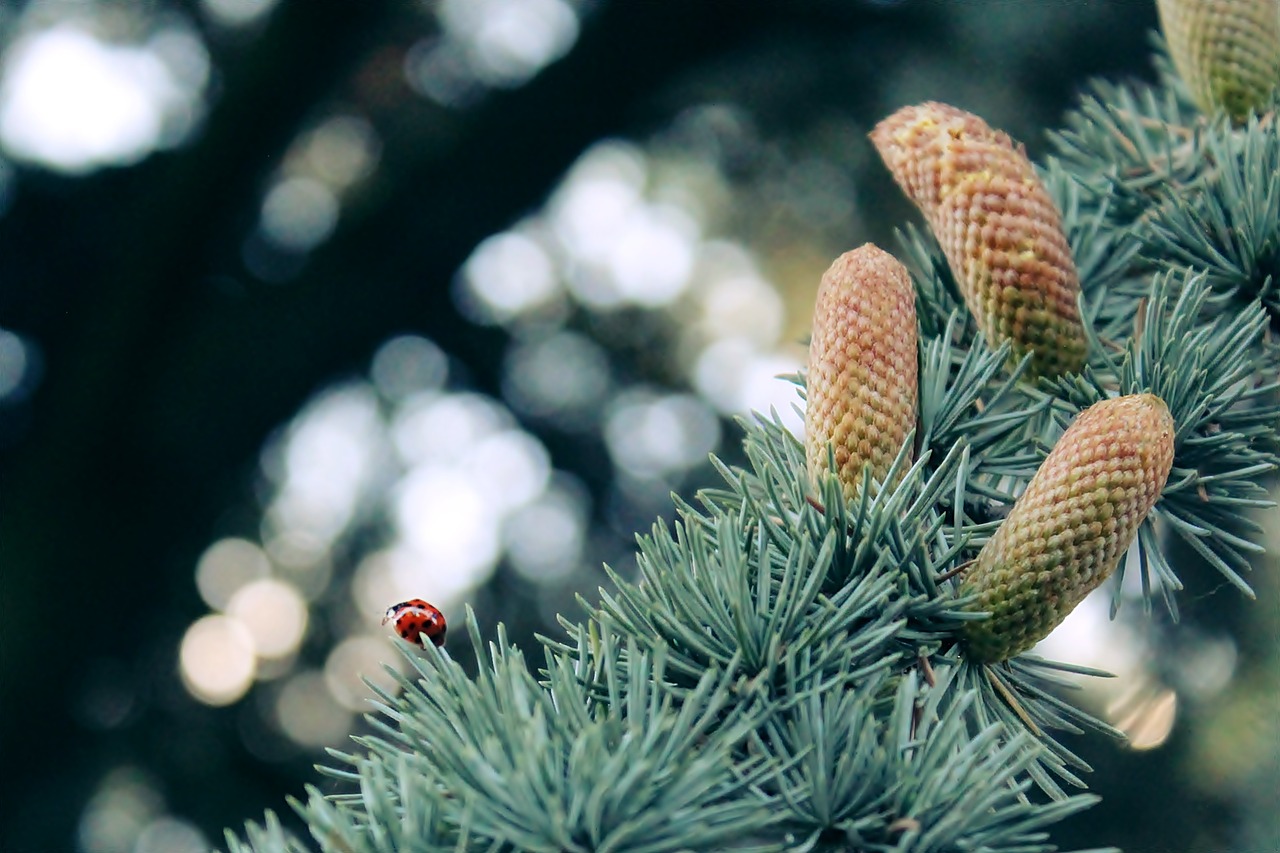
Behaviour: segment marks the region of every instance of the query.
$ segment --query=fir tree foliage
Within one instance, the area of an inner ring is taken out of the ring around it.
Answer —
[[[795,839],[794,849],[946,851],[955,849],[1030,850],[1047,850],[1044,826],[1091,805],[1091,796],[1076,796],[1047,806],[1033,805],[1022,796],[1029,784],[1023,772],[1033,763],[1034,750],[1026,734],[1006,738],[1003,726],[994,722],[974,736],[967,720],[977,694],[969,692],[959,701],[944,705],[954,673],[944,671],[935,689],[927,690],[916,674],[902,678],[884,721],[878,720],[875,699],[884,679],[872,680],[856,690],[808,694],[802,702],[762,728],[763,740],[781,753],[778,760],[788,766],[775,783]]]
[[[1276,279],[1280,272],[1280,154],[1279,130],[1273,120],[1261,125],[1255,116],[1243,130],[1224,123],[1218,123],[1203,136],[1204,156],[1208,164],[1202,191],[1192,194],[1169,194],[1152,212],[1142,234],[1142,254],[1159,269],[1176,272],[1186,268],[1202,271],[1215,296],[1230,303],[1260,299],[1273,316],[1280,316],[1280,293]]]
[[[485,652],[475,620],[467,614],[472,643],[483,665],[474,681],[445,653],[430,648],[421,657],[405,647],[419,679],[402,678],[399,696],[382,695],[376,735],[356,739],[364,754],[330,753],[345,768],[326,771],[359,787],[357,793],[328,797],[311,787],[307,803],[295,802],[321,849],[354,853],[450,850],[618,851],[727,850],[1006,851],[1010,853],[1051,853],[1045,828],[1097,799],[1083,794],[1046,805],[1026,800],[1027,769],[1037,752],[1027,734],[1010,735],[994,722],[973,737],[967,721],[975,693],[956,694],[946,670],[934,689],[915,676],[891,680],[884,672],[850,679],[837,689],[821,689],[788,677],[785,702],[751,701],[740,696],[724,673],[710,671],[692,690],[671,691],[662,659],[629,645],[625,652],[604,636],[596,635],[596,660],[630,659],[625,677],[616,667],[586,668],[565,654],[548,650],[542,677],[536,678],[502,636]],[[249,824],[245,841],[228,832],[230,853],[296,853],[310,848],[285,833],[270,813],[264,825]]]
[[[1098,82],[1066,118],[1065,129],[1049,135],[1058,151],[1062,170],[1087,190],[1078,202],[1099,212],[1110,225],[1111,240],[1137,245],[1138,256],[1128,270],[1146,278],[1152,272],[1190,269],[1204,272],[1224,311],[1235,311],[1241,303],[1260,298],[1275,317],[1280,311],[1274,280],[1280,260],[1280,194],[1276,178],[1280,164],[1280,144],[1273,110],[1235,125],[1226,114],[1201,115],[1172,68],[1161,41],[1156,41],[1157,84]],[[1070,200],[1058,192],[1057,199],[1071,222]],[[1088,258],[1073,241],[1078,264],[1088,266]]]
[[[1049,134],[1064,165],[1100,199],[1110,196],[1109,219],[1115,225],[1130,226],[1167,193],[1188,191],[1199,178],[1199,165],[1194,153],[1205,128],[1194,110],[1175,87],[1101,81],[1094,84],[1091,93],[1083,97],[1080,106],[1066,116],[1064,129]]]
[[[1260,551],[1260,527],[1246,514],[1271,507],[1261,486],[1280,454],[1280,360],[1267,338],[1280,316],[1280,140],[1274,114],[1241,122],[1200,113],[1157,50],[1157,83],[1095,83],[1052,140],[1058,152],[1037,172],[1059,211],[1080,279],[1079,307],[1087,342],[1087,363],[1078,373],[1031,381],[1028,356],[1011,365],[1009,344],[986,346],[933,237],[908,224],[898,235],[916,290],[920,365],[918,424],[881,481],[865,470],[859,488],[845,489],[831,455],[827,473],[811,479],[804,447],[775,414],[744,422],[746,466],[716,464],[725,484],[676,503],[677,517],[639,538],[636,576],[615,573],[581,621],[561,617],[565,634],[543,640],[543,665],[534,671],[502,633],[487,648],[473,614],[466,621],[479,671],[471,678],[444,650],[404,650],[415,671],[392,691],[377,691],[371,733],[352,752],[331,750],[341,794],[312,790],[293,806],[324,851],[686,850],[1053,851],[1046,829],[1094,799],[1065,789],[1083,787],[1088,765],[1057,740],[1060,732],[1123,736],[1068,701],[1079,677],[1106,674],[1024,653],[994,664],[969,659],[963,626],[988,617],[961,593],[961,578],[1069,425],[1085,408],[1112,397],[1150,392],[1166,403],[1175,429],[1172,473],[1112,579],[1114,612],[1124,574],[1137,571],[1147,606],[1158,599],[1174,614],[1180,582],[1169,555],[1178,542],[1190,548],[1247,595],[1249,559]],[[288,836],[271,814],[226,841],[232,853],[293,853],[314,848]]]
[[[1040,458],[1027,444],[1025,424],[1047,413],[1049,401],[1029,402],[1019,390],[1028,364],[1026,357],[1011,370],[1006,370],[1011,347],[1006,342],[993,351],[972,340],[967,348],[955,345],[963,325],[957,312],[952,314],[941,334],[921,341],[921,443],[933,457],[944,458],[947,451],[960,446],[967,450],[968,474],[961,484],[962,499],[954,505],[1011,504],[1016,497],[1008,487],[1023,482]]]
[[[1118,203],[1116,189],[1108,184],[1098,194],[1091,190],[1083,177],[1072,173],[1057,158],[1051,158],[1042,172],[1048,190],[1063,213],[1066,232],[1081,280],[1081,311],[1087,330],[1092,329],[1095,337],[1111,346],[1128,337],[1132,329],[1132,321],[1148,291],[1148,281],[1138,268],[1136,261],[1143,242],[1128,229],[1112,227],[1111,214]],[[1090,349],[1090,361],[1095,362],[1100,349],[1094,345]]]

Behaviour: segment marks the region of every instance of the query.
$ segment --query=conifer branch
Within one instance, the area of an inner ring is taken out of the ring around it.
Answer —
[[[1203,154],[1208,164],[1202,191],[1190,196],[1170,194],[1152,211],[1144,229],[1142,255],[1159,271],[1179,271],[1185,268],[1202,271],[1222,311],[1229,311],[1242,304],[1259,298],[1275,318],[1280,318],[1280,289],[1276,286],[1280,271],[1280,180],[1280,128],[1273,119],[1262,123],[1255,117],[1239,130],[1220,123],[1205,133]]]
[[[1113,225],[1127,228],[1167,194],[1185,193],[1193,189],[1201,177],[1199,150],[1202,130],[1193,107],[1186,103],[1177,90],[1147,84],[1094,81],[1078,107],[1066,116],[1064,129],[1049,134],[1062,163],[1099,197],[1110,195],[1114,200],[1108,208],[1108,218]]]
[[[544,665],[534,672],[503,634],[486,647],[473,614],[465,618],[478,668],[473,677],[434,645],[408,656],[416,675],[380,691],[356,752],[329,751],[341,792],[292,802],[323,851],[381,851],[970,850],[1051,853],[1046,828],[1096,799],[1068,793],[1091,768],[1059,740],[1060,733],[1123,736],[1065,696],[1098,670],[1045,660],[1028,652],[1088,591],[1111,576],[1114,616],[1125,571],[1138,571],[1147,609],[1158,598],[1176,616],[1178,581],[1162,530],[1189,547],[1247,595],[1249,559],[1261,551],[1261,528],[1242,511],[1272,507],[1260,482],[1280,465],[1280,347],[1266,337],[1280,315],[1280,134],[1274,116],[1204,115],[1157,44],[1158,84],[1096,83],[1053,138],[1059,156],[1038,169],[1010,139],[971,114],[937,103],[903,110],[876,130],[875,144],[938,235],[908,225],[898,233],[906,268],[872,245],[844,255],[827,275],[809,369],[793,378],[811,428],[803,443],[774,414],[744,423],[745,468],[711,460],[725,483],[676,502],[677,518],[639,537],[636,577],[615,573],[581,622],[561,617],[564,636],[542,638]],[[270,816],[226,841],[232,853],[306,851]],[[1054,518],[1069,502],[1077,518]]]

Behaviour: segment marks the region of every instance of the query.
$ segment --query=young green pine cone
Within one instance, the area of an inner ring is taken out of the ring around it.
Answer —
[[[807,377],[806,452],[810,478],[815,481],[828,470],[828,445],[832,448],[846,498],[852,498],[862,482],[864,467],[869,464],[872,476],[882,482],[910,431],[916,427],[918,358],[914,290],[907,270],[896,258],[869,243],[838,258],[823,276],[817,295]]]
[[[1198,105],[1209,114],[1220,108],[1237,121],[1245,119],[1252,111],[1264,109],[1270,102],[1272,91],[1280,81],[1280,4],[1275,0],[1159,0],[1158,6],[1162,28],[1175,66],[1190,89]]]
[[[993,347],[1010,340],[1015,360],[1033,351],[1031,375],[1054,376],[1082,369],[1086,356],[1086,340],[1076,301],[1079,290],[1078,276],[1056,207],[1020,146],[978,117],[948,105],[932,102],[902,109],[878,124],[870,137],[899,185],[921,210],[943,250],[968,306],[985,338]]]
[[[1137,535],[1138,528],[1162,492],[1173,462],[1174,424],[1164,401],[1149,393],[1104,400],[1084,411],[1062,436],[966,575],[961,593],[978,595],[971,609],[992,614],[986,621],[966,623],[964,638],[970,659],[986,662],[1004,661],[1030,648],[1054,629],[1087,594],[1108,578]]]

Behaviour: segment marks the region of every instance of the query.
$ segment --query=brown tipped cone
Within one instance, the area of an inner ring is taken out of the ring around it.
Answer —
[[[1158,0],[1160,21],[1174,64],[1199,106],[1209,114],[1221,109],[1238,122],[1269,105],[1273,89],[1280,83],[1280,4],[1275,0]]]
[[[1003,523],[982,550],[961,585],[963,594],[977,594],[971,609],[992,613],[988,620],[966,624],[964,638],[969,658],[984,662],[1004,661],[1030,648],[1052,631],[1087,594],[1109,577],[1136,537],[1138,529],[1159,497],[1173,465],[1174,425],[1165,401],[1150,393],[1105,400],[1084,411],[1061,437]]]
[[[1086,338],[1076,302],[1080,285],[1058,211],[1021,147],[978,117],[945,104],[929,103],[903,108],[877,125],[870,137],[897,182],[921,210],[947,258],[968,307],[987,341],[994,346],[1010,340],[1015,360],[1032,353],[1031,375],[1054,376],[1081,370],[1086,358]]]
[[[817,294],[807,377],[806,454],[811,479],[816,482],[822,472],[828,471],[828,446],[832,449],[846,499],[854,496],[862,481],[864,468],[869,465],[872,477],[883,482],[908,433],[916,427],[918,358],[914,291],[907,269],[891,255],[870,243],[839,257],[824,275]]]

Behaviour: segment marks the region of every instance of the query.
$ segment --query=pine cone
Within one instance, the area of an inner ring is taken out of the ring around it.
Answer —
[[[964,638],[970,659],[987,662],[1004,661],[1033,646],[1052,631],[1087,594],[1108,578],[1135,538],[1139,527],[1161,493],[1171,469],[1173,457],[1174,425],[1165,401],[1150,393],[1105,400],[1084,411],[1061,437],[1003,523],[982,550],[961,587],[963,594],[977,594],[972,609],[991,613],[989,620],[966,623]]]
[[[921,210],[939,242],[981,332],[993,347],[1010,340],[1015,360],[1032,351],[1031,375],[1055,376],[1082,369],[1086,356],[1086,341],[1076,302],[1080,284],[1057,209],[1022,149],[1005,134],[989,127],[981,118],[945,104],[927,103],[902,109],[878,124],[870,137],[899,185]]]
[[[1280,81],[1280,5],[1274,0],[1158,0],[1161,24],[1174,64],[1200,107],[1209,114],[1221,109],[1238,121],[1270,104],[1272,91]]]
[[[897,259],[870,243],[839,257],[823,276],[816,301],[807,380],[806,451],[811,480],[828,470],[828,445],[832,445],[838,472],[846,497],[852,498],[860,486],[865,466],[869,464],[872,476],[882,482],[910,431],[916,427],[918,360],[914,290],[907,270]]]

